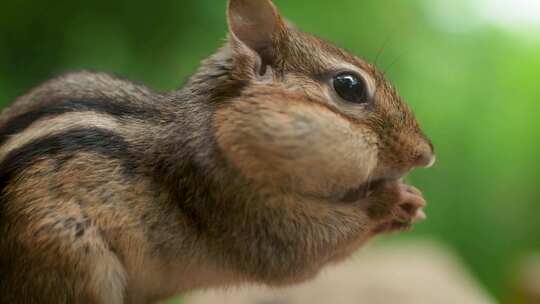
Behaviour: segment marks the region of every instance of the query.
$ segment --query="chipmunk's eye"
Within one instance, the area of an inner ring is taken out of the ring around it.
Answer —
[[[341,98],[349,102],[354,103],[360,104],[367,103],[369,98],[368,95],[368,89],[365,80],[360,76],[355,73],[349,72],[344,72],[337,75],[333,80],[333,85],[336,92]]]

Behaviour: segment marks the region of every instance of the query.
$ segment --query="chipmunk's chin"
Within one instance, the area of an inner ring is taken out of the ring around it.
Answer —
[[[384,183],[391,182],[397,182],[401,181],[410,173],[410,169],[408,170],[392,170],[386,169],[381,171],[377,170],[371,174],[369,178],[358,186],[351,189],[342,196],[341,201],[344,202],[356,202],[369,196],[372,191],[379,186]]]
[[[393,233],[405,231],[409,231],[413,228],[413,223],[404,223],[396,221],[389,221],[379,225],[372,230],[372,233],[375,235]]]
[[[349,203],[356,202],[368,196],[372,189],[381,183],[384,182],[384,179],[379,179],[377,180],[373,180],[367,181],[359,185],[358,187],[351,189],[346,193],[345,193],[341,199],[341,202]]]
[[[391,177],[383,177],[374,179],[370,179],[367,181],[359,185],[358,187],[351,189],[346,193],[345,193],[341,199],[342,202],[356,202],[369,196],[375,188],[379,187],[381,184],[389,182],[396,182],[402,180],[405,176],[393,176]]]

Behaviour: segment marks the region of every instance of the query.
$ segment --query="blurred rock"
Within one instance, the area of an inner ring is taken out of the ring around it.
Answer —
[[[247,287],[232,290],[208,291],[194,294],[185,299],[187,304],[213,304],[217,303],[232,304],[296,304],[305,303],[316,304],[320,303],[345,304],[357,303],[380,304],[398,303],[403,304],[447,304],[488,304],[496,302],[485,293],[452,253],[442,246],[433,242],[421,241],[400,241],[363,249],[356,257],[336,267],[326,269],[315,281],[291,288],[270,290],[265,288]]]

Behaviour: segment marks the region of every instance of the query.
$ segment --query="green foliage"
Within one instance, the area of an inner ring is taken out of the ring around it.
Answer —
[[[387,74],[415,110],[427,134],[433,139],[438,155],[438,164],[432,169],[415,172],[411,178],[425,193],[430,202],[427,222],[420,225],[413,235],[426,235],[438,238],[453,246],[487,287],[499,297],[505,288],[513,260],[526,252],[540,249],[540,211],[538,183],[540,171],[539,153],[540,109],[540,89],[538,73],[540,69],[540,39],[485,25],[453,30],[440,24],[430,8],[436,0],[392,1],[385,0],[297,1],[275,0],[282,12],[304,30],[316,33],[372,61],[378,56],[378,66],[387,69]],[[66,70],[89,69],[115,72],[146,83],[158,89],[169,89],[180,86],[201,60],[219,46],[225,36],[226,26],[224,17],[225,1],[208,0],[194,1],[167,0],[150,2],[142,1],[52,1],[21,0],[4,3],[0,13],[0,105],[5,104],[47,78]],[[465,10],[465,1],[456,1],[453,6]]]

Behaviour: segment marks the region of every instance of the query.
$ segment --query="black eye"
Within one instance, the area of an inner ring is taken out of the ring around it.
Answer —
[[[335,90],[340,97],[345,100],[352,103],[362,104],[368,102],[368,91],[367,86],[363,78],[354,73],[348,72],[344,72],[337,75],[333,80],[333,85]]]

